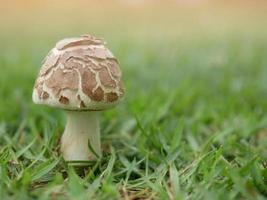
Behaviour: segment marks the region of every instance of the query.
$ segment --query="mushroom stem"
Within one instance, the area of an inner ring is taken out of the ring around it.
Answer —
[[[64,133],[61,139],[61,149],[63,156],[66,161],[79,161],[92,160],[96,158],[95,153],[99,156],[101,156],[100,132],[98,116],[98,112],[94,111],[86,111],[82,112],[74,111],[67,111],[67,122]],[[92,148],[94,152],[91,151],[89,147],[89,141]]]

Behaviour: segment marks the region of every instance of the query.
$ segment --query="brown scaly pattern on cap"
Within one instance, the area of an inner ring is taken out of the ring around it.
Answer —
[[[114,103],[120,99],[124,94],[124,90],[121,79],[121,71],[118,63],[116,59],[108,49],[104,45],[102,41],[89,35],[85,35],[78,38],[71,38],[62,40],[57,43],[55,48],[51,50],[45,59],[34,87],[35,88],[39,103],[40,102],[47,105],[46,100],[51,100],[57,104],[61,105],[70,106],[70,109],[85,110],[89,107],[91,102],[95,104],[100,103],[102,105]],[[70,91],[76,93],[75,97],[74,97],[65,91]]]

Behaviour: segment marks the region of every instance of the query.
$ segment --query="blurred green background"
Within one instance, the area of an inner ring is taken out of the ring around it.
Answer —
[[[0,42],[1,46],[0,65],[0,199],[32,199],[36,198],[77,199],[139,199],[265,199],[267,194],[267,118],[266,114],[267,108],[267,2],[258,0],[254,1],[207,0],[147,1],[137,0],[97,1],[51,1],[16,0],[18,1],[0,2]],[[120,63],[126,88],[126,97],[124,102],[115,109],[103,113],[101,126],[103,147],[106,154],[103,160],[96,164],[81,178],[70,168],[65,165],[58,152],[59,140],[64,128],[64,113],[59,110],[33,104],[31,98],[32,88],[41,65],[42,60],[57,41],[63,38],[82,35],[87,33],[104,39]]]

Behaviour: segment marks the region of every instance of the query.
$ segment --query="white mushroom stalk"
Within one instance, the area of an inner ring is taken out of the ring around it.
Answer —
[[[121,77],[122,76],[118,61],[105,45],[104,42],[89,35],[79,37],[64,39],[58,42],[45,59],[43,65],[40,70],[39,76],[36,80],[33,92],[33,102],[63,109],[67,111],[67,123],[62,138],[61,145],[61,149],[63,156],[66,161],[84,161],[93,160],[101,156],[101,151],[100,134],[98,118],[98,111],[102,111],[113,107],[121,101],[124,95],[124,89]]]
[[[95,159],[101,157],[101,145],[100,138],[99,117],[99,113],[95,111],[86,111],[82,112],[76,111],[67,111],[67,121],[64,133],[61,140],[61,151],[65,160],[72,161],[94,160]]]

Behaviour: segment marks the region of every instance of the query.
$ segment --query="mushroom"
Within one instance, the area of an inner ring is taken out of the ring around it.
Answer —
[[[118,62],[111,52],[106,48],[104,42],[89,35],[84,35],[80,37],[64,39],[58,42],[55,47],[51,50],[45,59],[41,68],[33,90],[33,102],[37,104],[42,104],[63,109],[67,114],[67,123],[61,141],[61,151],[66,161],[91,160],[95,159],[102,154],[101,150],[99,120],[99,111],[105,110],[113,107],[121,101],[124,94],[124,89],[121,78],[121,71]]]

